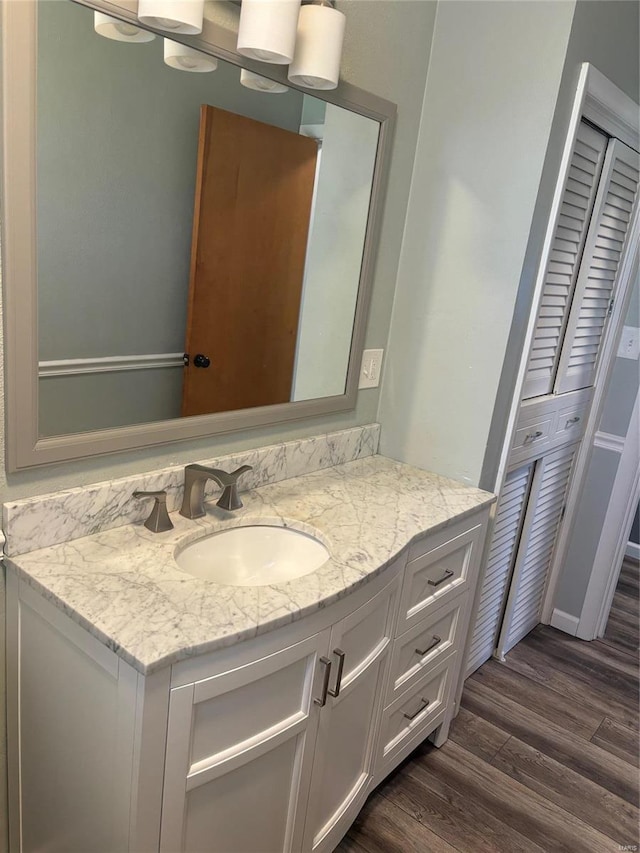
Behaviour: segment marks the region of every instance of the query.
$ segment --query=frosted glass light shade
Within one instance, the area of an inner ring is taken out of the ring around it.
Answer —
[[[204,9],[204,0],[139,0],[138,7],[138,18],[141,23],[160,29],[182,34],[196,35],[202,32]]]
[[[307,5],[301,8],[299,16],[295,54],[288,73],[289,80],[296,84],[307,88],[325,90],[336,88],[338,83],[345,26],[345,17],[343,13],[328,6]]]
[[[99,12],[94,12],[94,29],[97,34],[110,39],[119,41],[139,43],[152,41],[156,36],[152,33],[141,29],[127,22],[122,21]]]
[[[254,73],[245,69],[241,69],[240,80],[242,85],[250,89],[268,93],[283,93],[290,90],[287,86]]]
[[[201,52],[168,39],[164,39],[164,62],[169,66],[178,70],[202,73],[215,71],[218,65],[217,59]]]
[[[256,60],[277,64],[290,64],[294,54],[298,19],[301,0],[242,0],[237,45],[237,49],[240,54]]]

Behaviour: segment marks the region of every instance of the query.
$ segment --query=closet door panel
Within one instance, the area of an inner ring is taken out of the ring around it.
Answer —
[[[496,512],[492,537],[467,664],[467,676],[492,656],[495,647],[505,598],[509,583],[528,492],[533,464],[528,464],[510,472],[507,476]]]
[[[630,226],[637,200],[640,162],[638,154],[618,140],[611,140],[608,148],[591,224],[589,229],[568,321],[555,384],[555,393],[564,393],[594,385],[598,356],[616,287],[619,267],[630,238]]]
[[[608,140],[606,136],[582,121],[579,127],[566,183],[546,274],[541,303],[528,362],[523,394],[524,400],[551,392],[572,293],[577,276]]]
[[[558,532],[563,514],[563,507],[577,449],[575,444],[550,453],[537,462],[531,488],[526,515],[523,526],[498,647],[502,654],[506,653],[539,623],[547,580]]]

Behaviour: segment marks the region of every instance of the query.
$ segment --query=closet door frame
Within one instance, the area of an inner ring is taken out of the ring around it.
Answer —
[[[640,136],[637,125],[638,105],[590,63],[583,63],[581,69],[545,236],[524,343],[520,356],[515,388],[511,404],[495,482],[484,486],[499,494],[508,472],[509,457],[521,404],[530,348],[533,339],[549,261],[575,142],[581,120],[586,119],[605,132],[637,150],[640,146]],[[542,622],[549,623],[553,609],[553,602],[562,563],[575,513],[576,497],[583,479],[614,358],[631,293],[634,271],[638,266],[638,239],[629,243],[620,264],[616,298],[601,347],[599,362],[595,378],[593,399],[583,438],[574,465],[574,471],[567,497],[565,517],[559,531],[554,557],[550,569],[542,611]],[[637,233],[640,223],[638,204],[631,224],[632,234]],[[489,530],[486,542],[484,560],[486,560],[493,533]]]

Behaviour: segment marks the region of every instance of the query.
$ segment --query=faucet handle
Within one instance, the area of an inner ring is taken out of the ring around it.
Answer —
[[[238,494],[237,487],[237,481],[242,474],[253,469],[251,465],[243,465],[232,472],[219,472],[225,476],[219,477],[223,486],[223,492],[216,505],[226,510],[234,511],[244,506]]]
[[[159,491],[135,491],[132,496],[137,499],[146,498],[154,498],[154,504],[150,514],[144,523],[145,527],[154,533],[163,532],[173,529],[174,526],[169,517],[166,504],[167,500],[167,494],[164,489]]]

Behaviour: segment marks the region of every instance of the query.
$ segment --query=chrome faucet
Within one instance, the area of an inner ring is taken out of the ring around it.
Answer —
[[[252,466],[244,465],[232,472],[226,472],[222,470],[210,468],[197,464],[189,464],[185,469],[184,496],[180,514],[187,518],[192,519],[204,516],[204,490],[206,481],[212,479],[223,488],[223,492],[216,505],[226,510],[237,510],[243,506],[237,491],[237,481],[243,473],[252,470]]]

